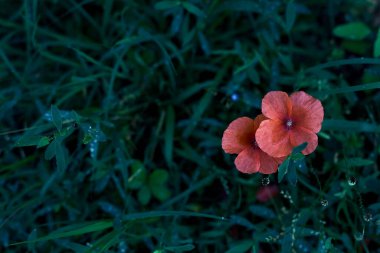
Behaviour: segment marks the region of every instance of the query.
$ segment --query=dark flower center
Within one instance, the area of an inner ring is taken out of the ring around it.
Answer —
[[[293,120],[291,119],[287,119],[285,125],[286,129],[289,130],[291,129],[294,124]]]

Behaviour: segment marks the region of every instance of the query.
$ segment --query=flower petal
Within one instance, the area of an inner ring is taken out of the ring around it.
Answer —
[[[274,91],[267,93],[264,97],[262,101],[262,109],[263,115],[270,119],[284,120],[288,118],[289,118],[292,108],[291,101],[287,93],[279,91]]]
[[[292,150],[292,146],[289,139],[289,132],[284,126],[282,121],[270,120],[264,120],[260,125],[256,132],[255,138],[257,143],[261,150],[271,156],[276,157],[282,157],[286,156],[290,154]]]
[[[290,140],[291,144],[295,147],[307,142],[308,143],[307,147],[301,152],[305,155],[307,155],[311,153],[315,150],[318,145],[318,138],[316,134],[309,130],[301,127],[294,127],[290,132]]]
[[[234,154],[238,154],[247,147],[251,145],[254,140],[254,120],[247,117],[241,117],[231,122],[223,134],[222,141],[222,146],[223,150],[227,153]]]
[[[263,114],[259,114],[259,115],[255,117],[254,122],[254,133],[256,132],[258,128],[262,121],[263,121],[267,119]]]
[[[247,174],[255,173],[259,171],[260,163],[260,157],[258,153],[258,151],[251,147],[248,147],[242,151],[236,158],[235,161],[235,165],[238,170],[243,173],[249,173]]]
[[[272,174],[276,172],[277,171],[279,162],[278,161],[276,158],[272,157],[260,150],[258,152],[260,156],[260,167],[259,172],[263,174]]]
[[[313,97],[302,91],[293,93],[290,97],[292,104],[292,117],[294,121],[295,125],[305,128],[317,134],[320,130],[324,115],[324,111],[321,102],[317,99]]]

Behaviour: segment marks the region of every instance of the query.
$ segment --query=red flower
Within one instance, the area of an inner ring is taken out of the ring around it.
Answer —
[[[287,156],[291,153],[293,148],[305,142],[309,143],[306,148],[301,152],[305,155],[312,153],[316,148],[318,144],[318,138],[316,134],[320,131],[324,115],[323,107],[320,101],[302,91],[293,93],[290,97],[285,92],[277,91],[272,91],[265,95],[262,101],[262,112],[267,119],[262,122],[256,133],[256,140],[259,147],[270,156],[277,157],[282,157]]]
[[[259,172],[263,174],[271,174],[277,172],[278,164],[284,160],[281,158],[274,158],[263,152],[258,146],[255,139],[255,134],[260,124],[266,118],[260,114],[253,120],[247,117],[241,117],[231,122],[227,129],[224,132],[222,140],[222,148],[226,153],[235,154],[239,154],[235,160],[236,169],[243,173],[254,173]]]
[[[277,185],[268,185],[270,186],[265,186],[260,188],[256,194],[256,199],[261,202],[265,202],[279,194],[279,190]]]

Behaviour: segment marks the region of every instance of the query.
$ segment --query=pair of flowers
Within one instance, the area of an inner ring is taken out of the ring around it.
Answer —
[[[222,140],[222,147],[225,152],[231,154],[238,154],[235,160],[236,168],[243,173],[254,173],[259,172],[263,174],[271,174],[276,172],[280,163],[292,152],[293,148],[307,142],[307,147],[301,152],[305,155],[312,153],[316,148],[318,144],[318,138],[316,134],[320,131],[324,115],[324,111],[321,102],[315,98],[302,91],[295,92],[289,96],[287,93],[279,91],[273,91],[266,94],[262,101],[262,113],[254,119],[246,117],[241,117],[231,122],[227,129],[224,132]]]

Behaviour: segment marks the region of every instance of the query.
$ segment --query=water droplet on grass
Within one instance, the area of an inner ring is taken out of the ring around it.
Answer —
[[[348,184],[349,186],[353,186],[356,185],[356,178],[352,176],[351,175],[348,179]]]
[[[231,96],[231,98],[233,101],[237,101],[239,99],[239,95],[235,93],[234,92]]]
[[[118,252],[121,253],[125,253],[127,250],[127,246],[125,242],[123,241],[122,240],[119,244],[119,247]]]
[[[364,221],[368,222],[372,221],[372,217],[373,218],[371,213],[368,212],[364,214],[363,217]]]
[[[324,199],[321,200],[321,205],[325,207],[328,206],[328,200]]]
[[[271,182],[270,181],[269,177],[266,177],[262,178],[262,179],[261,183],[262,181],[262,185],[266,186],[267,185]]]
[[[364,234],[365,233],[356,232],[355,234],[354,232],[354,237],[356,241],[360,241],[363,240]]]

